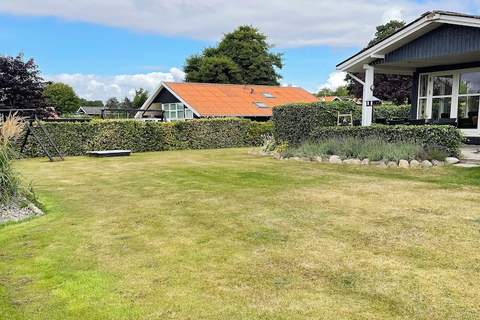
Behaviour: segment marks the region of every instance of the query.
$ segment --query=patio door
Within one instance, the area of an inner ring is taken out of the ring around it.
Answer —
[[[480,88],[480,70],[474,70],[468,69],[464,70],[420,74],[419,81],[417,119],[429,119],[436,121],[449,118],[453,119],[457,119],[459,129],[467,136],[480,136],[479,126]]]

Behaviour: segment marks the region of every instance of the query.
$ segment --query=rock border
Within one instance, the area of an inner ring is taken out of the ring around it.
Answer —
[[[275,152],[265,152],[262,151],[258,152],[251,152],[255,154],[272,157],[279,160],[319,162],[334,164],[354,165],[365,166],[374,166],[382,168],[401,168],[405,169],[414,168],[425,168],[440,167],[453,164],[460,162],[458,158],[450,157],[446,158],[445,161],[432,160],[432,161],[425,160],[423,161],[402,159],[398,161],[371,161],[368,159],[360,159],[356,158],[342,159],[337,155],[333,155],[326,157],[317,156],[313,158],[307,157],[284,157]]]
[[[10,222],[18,222],[32,217],[44,215],[44,212],[34,204],[27,200],[23,200],[19,201],[16,201],[8,204],[0,205],[0,225]],[[19,203],[23,203],[25,205],[20,205]]]

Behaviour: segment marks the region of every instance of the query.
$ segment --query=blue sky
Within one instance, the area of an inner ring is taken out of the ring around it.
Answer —
[[[91,0],[75,1],[44,0],[39,3],[32,0],[3,0],[0,4],[0,54],[14,55],[20,52],[36,60],[45,78],[70,83],[83,97],[105,99],[111,96],[131,95],[134,89],[141,86],[151,90],[162,80],[181,80],[183,65],[186,57],[216,43],[223,33],[231,31],[240,24],[252,24],[259,27],[277,47],[273,50],[284,53],[283,83],[301,86],[311,91],[316,91],[323,86],[335,87],[341,83],[341,76],[333,74],[337,63],[360,49],[374,33],[375,26],[392,18],[411,20],[419,14],[432,8],[438,8],[471,12],[478,1],[468,1],[462,4],[446,1],[427,2],[423,1],[401,1],[392,6],[389,1],[377,0],[339,0],[334,2],[305,0],[294,2],[279,0],[265,7],[263,3],[247,0],[241,5],[218,0],[171,0],[167,3],[160,0],[124,0],[95,2]]]

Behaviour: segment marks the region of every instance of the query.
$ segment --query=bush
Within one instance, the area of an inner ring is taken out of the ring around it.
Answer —
[[[313,158],[317,156],[322,156],[337,155],[344,159],[352,158],[365,159],[367,158],[373,161],[385,160],[386,161],[398,161],[402,159],[410,160],[415,159],[423,160],[427,158],[420,158],[420,156],[426,155],[420,145],[404,142],[388,142],[375,138],[370,138],[362,139],[349,137],[347,138],[338,138],[328,139],[316,142],[306,142],[297,147],[291,148],[282,155],[287,156],[296,156]]]
[[[12,144],[14,140],[18,138],[22,131],[23,127],[23,123],[19,117],[10,116],[0,125],[0,204],[8,203],[22,196],[26,196],[27,192],[22,187],[18,175],[14,170],[11,164],[11,160],[14,158],[15,154]]]
[[[272,122],[257,122],[244,119],[231,119],[207,119],[168,123],[156,122],[146,122],[135,120],[94,120],[90,122],[44,122],[45,126],[62,153],[69,156],[82,155],[89,150],[128,149],[137,152],[190,149],[222,148],[231,147],[258,146],[262,144],[263,140],[262,136],[272,132]],[[27,143],[25,152],[26,156],[43,156],[43,152],[32,136]]]
[[[352,113],[353,120],[361,120],[361,107],[351,102],[340,101],[340,102],[323,103],[321,102],[296,104],[291,104],[279,107],[273,109],[274,134],[277,139],[294,143],[299,143],[304,141],[304,137],[308,136],[313,129],[319,127],[333,126],[337,125],[337,117],[338,113],[345,114]],[[383,105],[375,107],[374,112],[374,118],[384,118],[388,119],[403,118],[408,118],[410,106]]]
[[[459,156],[460,152],[460,146],[463,140],[461,133],[455,127],[449,126],[436,126],[432,125],[414,126],[399,125],[399,126],[374,125],[366,127],[320,127],[316,128],[306,137],[304,141],[321,141],[334,138],[347,138],[351,137],[361,139],[370,139],[375,138],[387,142],[404,142],[419,145],[426,150],[438,152],[442,152],[447,155],[455,156]]]

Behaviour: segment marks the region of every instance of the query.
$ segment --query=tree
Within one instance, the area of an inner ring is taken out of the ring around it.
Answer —
[[[103,107],[104,105],[102,101],[100,100],[87,100],[83,98],[80,98],[79,100],[80,106],[84,106],[99,107]]]
[[[413,83],[413,79],[411,76],[403,75],[375,74],[374,85],[374,96],[385,101],[390,101],[396,104],[402,104],[411,100],[411,90]],[[374,45],[405,26],[405,22],[393,20],[383,25],[377,26],[375,36],[369,43],[369,46]],[[356,81],[351,76],[347,75],[345,80],[347,81],[347,89],[350,95],[360,98],[363,94],[363,86]],[[363,79],[363,75],[359,74],[354,74],[359,78]]]
[[[57,83],[49,83],[45,88],[43,93],[49,104],[54,107],[57,112],[64,113],[72,113],[78,110],[80,106],[80,100],[74,91],[72,87],[63,83],[59,82]]]
[[[320,89],[318,93],[315,95],[318,97],[331,96],[335,95],[334,94],[333,90],[332,90],[328,88],[323,88],[321,89]]]
[[[23,109],[28,108],[46,107],[46,101],[43,95],[44,81],[41,77],[39,69],[32,58],[25,62],[21,53],[15,57],[5,56],[0,56],[0,107],[15,108]]]
[[[144,103],[148,98],[148,91],[143,89],[144,88],[139,88],[141,89],[135,90],[135,95],[133,99],[132,106],[133,108],[137,109],[141,108]]]
[[[372,46],[379,42],[383,40],[397,31],[405,26],[405,21],[391,20],[385,24],[377,26],[374,38],[368,43],[368,47]]]
[[[119,107],[123,109],[132,109],[132,107],[133,105],[131,100],[127,97],[125,97],[123,101],[120,103]]]
[[[333,95],[340,97],[345,97],[349,95],[348,90],[346,86],[338,86]]]
[[[222,56],[216,56],[212,57],[206,57],[202,58],[202,63],[196,66],[198,69],[190,73],[187,77],[187,82],[219,83],[242,83],[242,78],[241,73],[239,68],[230,58]]]
[[[120,103],[116,97],[112,97],[107,100],[105,104],[105,108],[110,109],[119,109],[120,107]]]
[[[272,46],[268,44],[266,36],[257,29],[251,26],[240,26],[234,31],[225,35],[216,47],[208,48],[204,49],[201,55],[194,55],[188,58],[184,68],[187,82],[241,83],[248,84],[278,85],[281,78],[276,69],[281,69],[283,65],[282,60],[282,54],[269,52]]]

